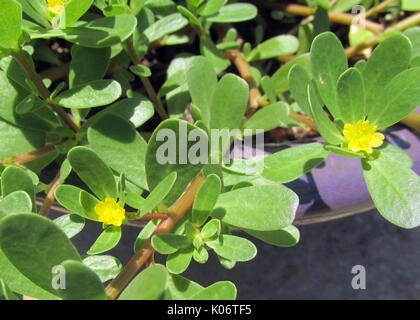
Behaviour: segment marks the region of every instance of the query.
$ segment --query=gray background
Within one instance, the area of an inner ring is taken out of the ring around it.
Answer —
[[[299,227],[301,234],[301,240],[296,246],[289,248],[274,247],[253,238],[258,250],[257,257],[248,262],[238,263],[233,270],[227,270],[220,266],[216,256],[211,253],[209,261],[203,266],[193,261],[188,269],[183,275],[205,286],[221,280],[229,280],[234,282],[238,289],[238,299],[420,299],[420,228],[407,230],[396,227],[389,223],[374,210],[358,215],[324,223]],[[109,254],[117,256],[124,265],[133,254],[133,245],[139,231],[136,227],[124,227],[122,241]],[[89,222],[84,231],[73,239],[81,254],[85,254],[102,230],[100,224]],[[351,270],[354,265],[363,265],[366,269],[366,290],[352,290],[351,283],[352,275]]]

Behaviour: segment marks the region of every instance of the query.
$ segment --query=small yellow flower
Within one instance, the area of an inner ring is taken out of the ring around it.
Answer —
[[[379,128],[377,126],[370,124],[368,120],[364,121],[360,119],[355,126],[351,124],[345,124],[343,131],[343,135],[347,140],[348,143],[347,148],[354,152],[364,151],[370,154],[374,151],[371,149],[383,145],[384,135],[375,131]]]
[[[111,198],[106,198],[105,200],[98,203],[95,207],[95,211],[98,216],[98,220],[109,225],[120,226],[125,218],[125,209],[118,204],[115,199]]]
[[[55,15],[60,15],[63,9],[64,9],[65,3],[63,0],[47,0],[48,4],[48,10]]]

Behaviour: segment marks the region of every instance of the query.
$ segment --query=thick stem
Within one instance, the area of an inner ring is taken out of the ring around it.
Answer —
[[[40,75],[36,71],[29,61],[24,51],[20,50],[12,54],[15,59],[21,66],[25,71],[37,89],[40,96],[45,100],[49,100],[51,94],[48,89],[44,84]],[[71,129],[76,133],[78,132],[79,128],[64,110],[59,106],[51,102],[49,102],[50,107],[54,110]]]
[[[56,151],[56,149],[55,145],[50,145],[48,146],[47,146],[31,152],[19,155],[13,157],[10,162],[14,164],[20,165],[23,164],[30,162],[45,156],[51,153]],[[4,164],[8,164],[10,160],[6,159],[5,159],[0,163]]]
[[[235,65],[242,78],[248,83],[250,89],[249,98],[249,104],[252,109],[257,109],[260,105],[262,95],[256,84],[250,68],[249,64],[244,58],[241,51],[237,50],[230,50],[227,55],[227,56]]]
[[[111,300],[116,299],[121,292],[143,265],[147,262],[154,252],[151,242],[151,236],[146,243],[141,247],[117,276],[106,288],[106,296]],[[161,222],[156,229],[152,236],[159,233],[168,233],[184,214],[192,207],[194,200],[199,188],[206,179],[200,175],[194,180],[185,192],[168,210],[169,217]]]
[[[415,112],[413,112],[410,114],[402,120],[400,122],[411,128],[416,130],[416,131],[420,132],[420,114]]]
[[[161,101],[158,97],[149,79],[145,77],[139,77],[148,95],[152,102],[157,113],[158,113],[162,120],[168,119],[169,117]],[[131,40],[127,40],[125,43],[125,47],[134,65],[138,65],[143,64],[139,57],[133,45]]]
[[[50,190],[48,192],[40,209],[39,214],[45,217],[47,217],[55,200],[55,191],[59,185],[60,176],[60,172],[59,171],[51,184]]]

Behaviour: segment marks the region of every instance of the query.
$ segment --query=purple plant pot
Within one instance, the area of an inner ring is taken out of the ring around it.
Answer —
[[[331,154],[322,164],[304,176],[292,182],[284,184],[295,192],[299,197],[300,201],[295,222],[297,225],[308,224],[327,221],[367,211],[374,208],[363,174],[360,160],[349,158],[335,154]],[[408,129],[399,125],[397,125],[384,132],[387,141],[403,150],[413,158],[413,165],[412,170],[420,175],[420,136]],[[270,154],[281,150],[285,148],[284,144],[280,145],[265,145],[264,152]],[[323,138],[316,138],[309,142],[323,142]],[[253,154],[261,154],[261,150],[255,151],[255,148]],[[299,143],[289,145],[289,147],[299,146]],[[420,107],[415,111],[420,113]]]

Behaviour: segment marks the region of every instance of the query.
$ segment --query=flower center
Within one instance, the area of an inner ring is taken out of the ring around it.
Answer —
[[[98,217],[98,221],[111,225],[120,226],[125,218],[125,209],[118,204],[115,199],[111,198],[106,198],[105,201],[102,201],[97,204],[94,209]]]
[[[61,14],[61,13],[64,8],[65,4],[63,0],[47,0],[48,2],[48,10],[54,14],[54,15],[58,15]]]
[[[373,152],[373,148],[381,146],[383,144],[384,136],[383,134],[376,132],[378,127],[372,124],[370,124],[368,120],[359,120],[356,125],[349,124],[345,124],[343,131],[343,134],[347,141],[347,148],[354,152],[364,151],[370,154]]]

